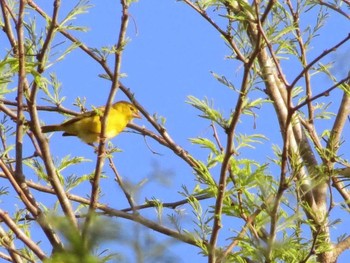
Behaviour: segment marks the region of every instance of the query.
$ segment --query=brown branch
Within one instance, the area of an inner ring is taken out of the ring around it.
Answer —
[[[346,189],[344,185],[338,178],[334,177],[332,177],[332,184],[337,190],[344,200],[346,205],[350,208],[350,204],[349,199],[350,201],[350,195],[349,190]]]
[[[336,118],[332,128],[329,140],[328,140],[326,148],[328,152],[331,152],[334,156],[331,156],[330,163],[332,163],[334,158],[336,156],[338,149],[340,145],[341,135],[350,114],[350,98],[348,94],[344,90],[342,100],[336,116]],[[333,185],[341,195],[345,201],[350,209],[350,193],[336,177],[332,177]],[[343,85],[347,85],[348,89],[350,86],[350,71],[349,73],[347,82]]]
[[[9,252],[10,256],[9,260],[8,261],[17,263],[21,263],[24,261],[20,258],[24,256],[22,255],[19,256],[18,250],[17,250],[13,241],[13,239],[10,235],[6,233],[2,227],[0,227],[0,244]]]
[[[253,228],[252,224],[257,216],[260,214],[261,210],[262,209],[257,209],[252,215],[248,216],[248,217],[245,224],[238,235],[234,239],[231,243],[225,250],[222,256],[224,260],[228,256],[229,254],[238,244],[245,236],[245,235],[249,228]]]
[[[55,29],[57,22],[59,9],[60,7],[61,0],[55,0],[53,4],[54,8],[53,9],[52,21],[49,22],[49,26],[47,34],[41,50],[37,57],[37,59],[40,63],[38,68],[38,72],[41,73],[45,70],[45,66],[46,58],[45,58],[48,54],[48,50],[52,41],[54,37]]]
[[[295,12],[292,6],[292,4],[290,0],[287,1],[287,6],[288,6],[293,18],[293,24],[295,27],[296,37],[299,47],[301,53],[300,57],[301,61],[303,67],[306,67],[308,63],[307,62],[307,54],[305,46],[303,41],[302,34],[300,29],[299,20],[299,13]],[[309,116],[308,121],[311,125],[314,121],[314,112],[311,101],[309,101],[310,100],[312,96],[311,83],[311,79],[310,72],[306,70],[305,74],[305,78],[306,94],[307,95],[306,100],[308,100],[307,107],[308,105],[308,110]]]
[[[53,246],[58,247],[63,247],[59,239],[48,222],[46,222],[45,217],[40,210],[31,194],[28,196],[29,191],[27,189],[23,189],[20,185],[2,160],[0,160],[0,168],[5,173],[3,177],[7,178],[18,195],[23,203],[31,214],[36,218],[38,223],[41,227],[46,235]],[[27,180],[21,183],[27,186]]]
[[[272,60],[274,61],[274,65],[278,72],[279,81],[280,80],[285,84],[283,85],[288,86],[288,83],[284,75],[278,59],[273,49],[272,45],[268,39],[268,38],[265,33],[262,25],[260,21],[258,19],[257,28],[259,32],[258,34],[257,34],[260,39],[261,36],[264,40],[271,56]],[[256,2],[256,10],[258,16],[258,6]]]
[[[342,252],[350,248],[350,236],[349,236],[334,246],[332,250],[333,252],[333,258],[336,259],[339,257]]]
[[[223,206],[223,202],[225,194],[227,179],[226,173],[229,168],[229,162],[231,157],[235,152],[233,142],[236,127],[243,109],[244,100],[247,95],[249,83],[249,72],[253,64],[261,49],[260,45],[261,43],[261,39],[259,35],[255,40],[255,47],[251,53],[248,61],[245,61],[243,78],[242,79],[241,89],[239,95],[231,122],[227,130],[227,139],[225,152],[223,161],[221,166],[217,197],[215,205],[214,220],[210,240],[209,253],[209,257],[208,262],[216,262],[216,244],[218,239],[219,231],[221,228],[221,219]]]
[[[55,191],[60,204],[64,213],[73,225],[77,227],[77,222],[74,214],[73,209],[67,197],[64,189],[56,173],[56,169],[53,163],[51,156],[50,151],[46,137],[42,134],[41,130],[40,123],[36,106],[37,95],[39,87],[37,82],[34,82],[31,88],[29,98],[27,98],[28,111],[30,115],[31,121],[31,128],[34,134],[38,141],[44,163],[48,176],[49,182],[53,187]],[[37,58],[38,62],[37,71],[40,74],[44,72],[45,68],[45,58],[49,50],[49,45],[52,41],[54,35],[52,27],[57,23],[55,20],[51,20],[51,25],[50,25],[48,33],[44,42],[46,45],[41,49],[40,53]],[[55,0],[54,5],[53,16],[57,19],[60,0]],[[30,6],[31,1],[27,0],[27,1]],[[26,82],[27,90],[29,86]]]
[[[342,15],[348,19],[350,19],[350,14],[348,14],[337,6],[333,4],[330,4],[321,0],[318,0],[319,4],[325,6]],[[349,1],[347,4],[350,5]],[[346,2],[348,1],[343,1]]]
[[[189,198],[193,197],[197,199],[198,200],[205,200],[213,197],[207,194],[203,194],[201,195],[188,196],[190,197],[188,198],[172,202],[169,202],[161,203],[161,206],[166,208],[173,209],[177,208],[179,206],[189,203]],[[55,195],[55,191],[50,187],[46,186],[30,181],[26,181],[26,183],[29,187],[33,189],[41,192],[50,194]],[[136,210],[142,210],[144,209],[157,207],[159,203],[158,203],[151,200],[146,203],[141,205],[136,206],[135,204],[134,208],[130,208],[132,207],[120,209],[120,211],[124,212],[128,212]],[[67,192],[67,197],[71,200],[78,203],[86,205],[90,205],[90,199],[81,197],[81,196],[76,195],[68,193]],[[108,208],[108,207],[100,203],[99,202],[97,208],[103,211]],[[6,175],[5,174],[0,172],[0,177],[7,179],[8,179]]]
[[[315,187],[316,186],[310,187],[311,184],[304,179],[309,178],[303,166],[307,168],[309,174],[312,175],[311,180],[318,180],[321,175],[315,176],[315,169],[317,166],[317,161],[310,146],[302,127],[299,123],[295,123],[288,139],[290,145],[288,151],[288,155],[297,154],[301,157],[297,162],[292,163],[293,169],[298,169],[298,180],[302,181],[301,188],[303,192],[302,198],[313,211],[318,211],[315,213],[310,213],[306,210],[304,210],[308,217],[325,227],[326,223],[324,217],[326,214],[326,202],[327,183],[323,182]],[[276,114],[282,131],[285,131],[288,124],[287,120],[292,114],[294,112],[290,97],[292,88],[294,87],[295,83],[287,86],[280,82],[280,74],[278,70],[266,50],[262,49],[259,54],[258,59],[261,70],[261,76],[264,81],[271,99],[273,100]],[[250,27],[248,27],[249,35],[253,44],[259,32],[260,31],[254,30],[253,22],[250,22]],[[320,59],[331,51],[327,50],[317,58]],[[329,236],[327,229],[325,228],[322,234]],[[311,67],[311,64],[317,62],[315,61],[308,64],[308,71]],[[270,238],[273,237],[273,232],[270,232]],[[284,141],[285,139],[285,133],[282,133]],[[301,170],[297,167],[301,165]],[[283,175],[283,168],[281,173]]]
[[[52,106],[43,106],[37,105],[36,107],[38,111],[58,112],[61,113],[70,115],[75,116],[79,114],[81,114],[80,113],[66,108],[60,105]],[[5,99],[0,99],[0,107],[3,103],[5,105],[16,106],[17,104],[16,102],[7,100]],[[16,118],[15,111],[14,113],[11,109],[7,108],[6,110],[6,114],[10,116],[15,116]],[[27,104],[23,104],[23,108],[25,111],[29,111],[29,107]]]
[[[155,140],[162,145],[166,146],[167,147],[173,151],[173,152],[187,163],[193,168],[197,166],[196,161],[195,163],[195,158],[190,155],[185,149],[181,147],[173,141],[173,140],[163,127],[160,125],[147,113],[146,115],[145,113],[146,118],[150,118],[149,120],[156,128],[161,134],[162,135],[158,135],[151,131],[145,128],[132,123],[129,123],[127,127],[131,128],[141,133],[142,135],[147,136]]]
[[[135,209],[136,205],[135,202],[132,196],[128,191],[123,182],[123,180],[121,176],[119,174],[116,168],[112,158],[110,157],[108,157],[109,163],[112,170],[115,175],[115,178],[118,184],[122,190],[130,206],[132,211],[134,212],[137,210]]]
[[[0,252],[0,258],[1,258],[9,262],[12,262],[13,258],[12,258],[4,253],[2,252]],[[31,263],[33,263],[32,261]]]
[[[199,14],[221,34],[226,40],[230,45],[234,51],[237,59],[245,63],[249,62],[248,61],[248,59],[244,57],[240,50],[236,44],[233,40],[232,37],[223,30],[220,27],[220,26],[211,19],[206,12],[197,5],[193,3],[189,0],[183,0],[183,2],[184,2],[197,12]]]
[[[94,177],[92,182],[91,199],[89,210],[93,211],[98,200],[99,185],[100,177],[102,170],[103,164],[105,157],[105,144],[106,124],[111,105],[114,99],[116,93],[118,89],[118,85],[120,77],[120,72],[122,57],[122,52],[124,48],[127,28],[129,19],[128,14],[128,5],[125,0],[121,0],[122,11],[121,22],[118,39],[115,48],[115,64],[113,76],[112,81],[112,85],[107,102],[105,108],[104,114],[101,120],[101,133],[97,159]]]
[[[192,167],[196,167],[197,165],[193,158],[188,154],[186,150],[177,145],[171,137],[166,131],[166,129],[155,120],[150,113],[147,112],[135,98],[131,91],[124,85],[120,81],[119,87],[122,91],[133,103],[136,106],[149,122],[159,133],[166,143],[167,147],[171,149],[177,155],[186,161]],[[107,62],[102,58],[97,55],[88,47],[79,40],[67,32],[60,28],[56,24],[56,29],[69,40],[78,45],[80,49],[97,62],[105,71],[108,76],[113,80],[113,73],[109,68]],[[48,15],[39,7],[31,0],[28,0],[28,4],[42,16],[46,19],[48,18]]]
[[[323,58],[330,53],[335,51],[341,46],[346,43],[350,40],[350,32],[347,36],[332,47],[323,51],[322,53],[313,60],[306,66],[304,68],[297,76],[294,80],[290,85],[290,86],[292,89],[303,76],[304,76],[305,72],[309,71],[314,64],[315,64]]]
[[[316,100],[321,97],[328,96],[329,96],[330,92],[331,92],[338,87],[343,84],[349,81],[350,77],[349,76],[341,80],[329,88],[318,94],[309,99],[307,99],[303,102],[299,104],[294,107],[293,106],[293,111],[296,111],[300,109],[309,103]]]
[[[328,141],[326,148],[329,150],[335,150],[335,151],[339,148],[340,140],[341,135],[347,120],[348,115],[350,114],[350,98],[349,94],[345,91],[343,91],[343,97],[340,106],[336,115],[336,118],[332,128],[330,138]],[[344,86],[345,84],[349,90],[350,86],[350,71],[348,75],[349,76],[345,79]],[[340,85],[339,83],[337,86]]]
[[[10,182],[12,186],[20,198],[21,200],[28,210],[29,211],[36,217],[39,215],[38,208],[35,204],[33,206],[32,200],[28,198],[26,191],[22,188],[21,189],[20,185],[16,179],[16,178],[7,167],[3,160],[0,160],[0,167],[3,172],[4,172],[5,176]]]
[[[96,203],[96,208],[102,211],[109,216],[114,216],[118,218],[122,218],[136,222],[137,222],[158,232],[172,237],[187,243],[198,247],[200,245],[197,240],[196,240],[187,234],[183,234],[154,222],[143,217],[138,214],[130,214],[126,212],[130,211],[134,211],[130,208],[126,208],[121,210],[114,209],[106,205],[100,203]],[[56,193],[52,188],[35,183],[31,181],[27,181],[28,186],[36,190],[54,195],[56,195]],[[90,203],[90,199],[81,197],[76,195],[67,193],[67,197],[71,200],[82,204],[89,205]],[[180,205],[188,203],[188,199],[178,201],[169,203],[162,204],[163,207],[174,208]],[[134,207],[134,210],[140,210],[146,208],[157,207],[157,204],[150,202],[144,205]],[[199,196],[195,196],[196,199],[201,200],[207,199],[212,197],[205,195],[201,195]],[[0,177],[6,178],[7,177],[0,173]],[[208,244],[203,241],[203,245],[207,246]]]
[[[139,210],[149,208],[153,208],[158,206],[160,203],[161,207],[163,207],[171,209],[175,209],[179,206],[186,204],[188,204],[190,198],[194,198],[200,201],[201,200],[205,200],[211,198],[212,198],[212,196],[205,194],[201,194],[203,195],[199,195],[189,196],[188,198],[177,201],[171,202],[159,203],[156,201],[149,200],[146,204],[135,206],[132,208],[128,208],[122,209],[120,210],[126,212],[130,211]]]
[[[24,19],[24,12],[26,1],[22,0],[19,4],[18,20],[16,26],[18,42],[18,58],[19,62],[18,77],[17,99],[16,134],[16,159],[15,180],[13,180],[11,172],[7,170],[7,175],[12,178],[11,182],[14,187],[30,212],[37,218],[41,217],[41,212],[38,208],[35,200],[27,188],[23,172],[23,142],[25,119],[23,111],[23,104],[24,94],[28,87],[27,84],[26,73],[25,42],[23,29]],[[60,246],[60,242],[53,232],[50,226],[44,225],[44,223],[39,223],[48,238],[54,246]],[[6,170],[6,165],[1,162],[2,168],[5,173]]]
[[[1,209],[0,210],[0,217],[4,222],[14,233],[17,237],[19,239],[41,260],[45,260],[46,256],[45,254],[38,245],[32,240],[27,237],[18,226],[9,216],[6,212]]]
[[[0,159],[0,166],[5,175],[5,178],[8,178],[12,186],[15,190],[22,201],[25,205],[28,210],[33,216],[34,218],[38,219],[38,222],[41,227],[53,246],[56,247],[63,247],[58,237],[55,233],[50,225],[44,220],[44,216],[42,212],[38,206],[36,201],[33,196],[28,189],[27,182],[23,180],[25,180],[24,175],[22,180],[18,182],[16,177],[12,175],[12,169],[7,168],[6,164]],[[7,107],[0,103],[0,109],[8,115],[14,120],[17,121],[17,117],[15,113],[7,108]],[[34,140],[33,141],[36,148],[37,146]],[[38,153],[40,153],[40,149],[37,149]],[[28,131],[27,133],[29,134],[32,132]]]
[[[299,262],[302,263],[307,263],[310,257],[315,254],[316,251],[315,250],[317,243],[317,239],[320,234],[320,232],[321,228],[318,228],[313,234],[313,238],[311,246],[309,252],[306,256],[302,261]],[[334,261],[329,261],[332,262]]]
[[[20,1],[19,6],[18,17],[18,21],[16,25],[17,36],[18,40],[18,61],[19,65],[18,74],[18,79],[17,98],[16,96],[17,104],[17,108],[16,131],[16,144],[15,148],[16,152],[16,162],[15,175],[16,179],[19,183],[24,182],[22,157],[23,153],[23,147],[24,125],[23,102],[26,78],[26,63],[24,43],[25,42],[23,28],[23,21],[24,15],[25,1]]]
[[[224,156],[220,171],[220,176],[218,186],[217,198],[215,204],[214,219],[210,241],[209,262],[216,262],[216,244],[218,239],[219,231],[222,227],[221,223],[221,219],[223,206],[223,202],[225,195],[227,179],[226,173],[229,168],[229,164],[232,154],[235,152],[233,143],[235,131],[237,125],[243,109],[244,100],[247,94],[247,90],[249,81],[249,71],[252,64],[253,58],[248,65],[246,65],[242,81],[241,88],[232,119],[230,124],[227,130],[227,136],[226,147]]]
[[[288,187],[286,177],[288,170],[288,162],[292,153],[292,149],[290,143],[291,138],[293,131],[292,127],[292,123],[293,111],[291,111],[292,105],[292,90],[288,88],[287,93],[287,113],[288,111],[287,117],[285,121],[284,130],[282,131],[284,140],[283,141],[283,149],[281,159],[281,170],[279,182],[279,186],[277,192],[272,208],[270,215],[271,219],[270,228],[270,232],[268,241],[267,254],[268,260],[271,260],[272,250],[273,252],[274,242],[276,237],[278,218],[278,212],[282,197],[285,191]]]
[[[215,126],[214,123],[210,123],[212,124],[210,125],[212,128],[213,132],[213,136],[218,146],[221,153],[225,152],[224,151],[224,148],[221,143]]]
[[[254,49],[249,60],[246,60],[237,47],[230,36],[223,30],[207,15],[205,11],[190,1],[184,0],[184,2],[191,6],[195,10],[211,24],[217,31],[221,33],[230,44],[232,48],[235,52],[239,60],[245,62],[245,69],[243,78],[242,83],[241,90],[231,122],[227,131],[227,141],[224,159],[221,166],[217,197],[215,205],[214,220],[210,239],[209,254],[209,262],[216,262],[216,245],[220,228],[221,228],[221,220],[223,205],[223,200],[225,195],[226,183],[226,174],[229,167],[229,161],[231,156],[234,152],[233,145],[233,137],[238,120],[242,110],[244,97],[245,98],[248,85],[249,71],[255,59],[259,52],[260,48],[260,37],[257,38],[256,44]],[[239,6],[235,7],[232,6],[232,8],[240,8]]]
[[[57,25],[56,23],[55,28],[57,30],[64,36],[72,42],[78,45],[78,47],[97,62],[100,64],[100,65],[105,71],[110,78],[111,79],[113,79],[113,74],[111,70],[109,68],[106,61],[95,53],[81,41],[64,30],[60,28],[58,24]],[[49,19],[49,16],[32,0],[27,0],[29,5],[43,17],[46,19]]]
[[[17,22],[13,13],[12,12],[12,11],[5,1],[6,0],[2,0],[0,3],[4,21],[4,26],[3,30],[7,36],[7,38],[8,38],[14,54],[17,54],[17,42],[13,33],[13,31],[11,25],[10,17],[8,16],[11,16],[15,23],[16,25],[17,23]]]
[[[263,14],[260,19],[260,23],[263,24],[270,13],[273,7],[276,2],[276,0],[269,0],[269,1],[265,9]],[[254,3],[257,7],[258,6],[258,2],[256,1],[254,1]]]
[[[126,33],[129,18],[128,13],[128,5],[126,0],[121,0],[122,11],[121,22],[118,38],[115,47],[115,54],[114,71],[112,79],[112,86],[106,103],[105,110],[103,115],[100,119],[101,123],[100,142],[99,142],[97,158],[94,175],[91,183],[92,183],[91,195],[89,207],[89,212],[83,226],[83,238],[87,233],[93,218],[93,214],[96,208],[98,201],[100,189],[100,179],[104,163],[106,153],[105,150],[106,137],[105,137],[107,125],[107,120],[110,109],[116,93],[119,87],[120,71],[121,67],[122,55],[125,43]]]

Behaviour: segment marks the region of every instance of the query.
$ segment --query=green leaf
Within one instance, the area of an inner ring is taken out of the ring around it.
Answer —
[[[67,15],[61,22],[59,25],[58,30],[63,29],[67,29],[84,31],[88,30],[84,27],[73,26],[70,24],[69,24],[65,26],[69,21],[74,20],[75,20],[78,15],[87,13],[89,8],[93,7],[91,6],[93,5],[89,5],[89,0],[79,0],[79,1]]]
[[[220,153],[218,149],[217,148],[215,143],[206,138],[199,137],[197,138],[191,138],[189,139],[191,143],[195,144],[200,145],[201,148],[206,148],[211,150],[216,155]]]
[[[211,71],[210,73],[212,74],[214,78],[220,82],[222,84],[233,90],[236,90],[233,84],[228,80],[227,79],[224,75],[220,76],[216,73]]]
[[[36,158],[33,158],[24,160],[23,161],[24,164],[32,169],[38,177],[46,181],[48,181],[48,180],[45,168],[44,167]]]
[[[224,158],[224,154],[220,154],[213,157],[211,153],[208,158],[207,165],[208,169],[210,169],[217,165],[218,163],[222,163]]]
[[[91,174],[81,175],[83,176],[77,176],[73,174],[68,176],[67,175],[65,182],[66,180],[66,191],[69,191],[74,188],[78,186],[83,182],[89,181],[91,178]]]
[[[57,171],[61,172],[62,171],[70,166],[77,164],[79,164],[83,162],[91,162],[91,160],[87,159],[86,159],[83,157],[78,157],[76,156],[71,158],[69,154],[61,159],[60,163],[56,164]]]
[[[242,110],[243,114],[247,115],[256,116],[256,115],[253,111],[254,109],[258,109],[262,107],[263,104],[267,103],[271,103],[272,101],[268,99],[259,98],[254,100],[250,100],[249,98],[246,98],[243,103],[243,108]]]
[[[254,134],[250,135],[242,134],[238,133],[240,134],[235,135],[235,139],[237,143],[236,150],[237,151],[241,148],[242,148],[246,147],[254,149],[256,148],[251,144],[256,143],[262,143],[261,139],[262,140],[268,140],[268,138],[262,134]]]
[[[193,106],[199,110],[204,114],[199,116],[208,119],[215,122],[225,129],[227,128],[227,121],[223,118],[221,113],[213,108],[213,103],[208,101],[208,99],[202,100],[200,100],[193,96],[188,96],[188,101],[185,101],[189,104]]]
[[[193,168],[195,171],[199,182],[209,186],[214,187],[215,190],[217,188],[216,183],[212,177],[209,171],[207,166],[202,162],[193,158],[191,158],[196,164]]]
[[[40,76],[41,80],[40,79],[41,84],[39,85],[48,98],[41,98],[44,100],[55,105],[60,105],[65,101],[66,97],[61,97],[60,92],[61,94],[61,84],[58,80],[55,74],[51,73],[50,76],[50,80],[47,79]],[[51,86],[53,91],[51,92],[48,87],[50,84],[50,88]]]

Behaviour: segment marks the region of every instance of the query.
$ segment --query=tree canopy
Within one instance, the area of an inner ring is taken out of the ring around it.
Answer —
[[[186,262],[190,259],[200,262],[336,262],[345,259],[350,245],[350,238],[347,228],[350,199],[349,184],[350,171],[349,156],[350,93],[349,54],[349,1],[247,1],[243,0],[161,1],[65,1],[1,0],[0,101],[0,162],[1,194],[0,257],[7,262]],[[77,139],[42,132],[41,126],[58,123],[91,110],[100,120],[99,142],[92,147]],[[143,118],[128,124],[127,130],[115,139],[106,141],[107,116],[114,101],[127,100],[139,110]]]

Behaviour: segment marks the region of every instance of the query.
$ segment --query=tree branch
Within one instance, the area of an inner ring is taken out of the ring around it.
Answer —
[[[0,209],[0,217],[5,223],[14,233],[30,250],[34,252],[34,253],[40,260],[44,260],[47,256],[45,254],[37,244],[26,236],[13,220],[9,217],[7,213]]]

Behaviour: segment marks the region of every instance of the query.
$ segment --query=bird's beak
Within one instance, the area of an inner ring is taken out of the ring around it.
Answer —
[[[132,116],[134,117],[132,118],[136,118],[141,119],[142,117],[138,111],[136,112],[134,112]]]

